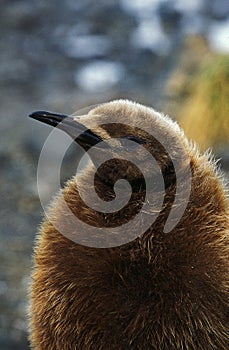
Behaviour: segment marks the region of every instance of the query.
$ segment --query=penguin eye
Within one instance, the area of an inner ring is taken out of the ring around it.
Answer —
[[[146,141],[140,138],[130,135],[125,137],[121,140],[121,144],[125,147],[127,146],[127,148],[131,151],[135,151],[141,144],[145,144],[146,142]],[[130,146],[130,143],[128,143],[128,147],[126,141],[127,140],[133,141]]]
[[[133,141],[138,144],[140,145],[141,144],[145,144],[146,142],[146,141],[140,138],[138,138],[134,136],[130,135],[131,136],[124,137],[127,139]]]

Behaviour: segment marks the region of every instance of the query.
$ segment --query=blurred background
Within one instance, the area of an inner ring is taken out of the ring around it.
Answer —
[[[28,113],[38,109],[45,109],[70,114],[83,107],[118,98],[128,98],[151,106],[168,114],[174,119],[178,120],[190,138],[196,140],[203,150],[209,147],[213,149],[224,171],[229,172],[229,0],[101,0],[96,2],[92,0],[67,1],[21,0],[0,0],[0,49],[1,53],[0,76],[0,128],[1,132],[0,153],[0,203],[1,207],[0,230],[0,350],[27,349],[27,321],[28,285],[32,262],[31,258],[36,230],[42,218],[43,211],[39,201],[36,182],[36,171],[39,154],[51,128],[45,126],[27,118]],[[66,158],[63,173],[64,179],[72,175],[71,154]],[[50,177],[53,170],[50,165]]]

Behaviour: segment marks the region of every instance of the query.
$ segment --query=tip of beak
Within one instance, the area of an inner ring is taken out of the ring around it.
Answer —
[[[47,114],[47,111],[39,110],[41,111],[35,111],[30,114],[29,113],[29,117],[34,119],[39,118],[39,117],[44,115]]]
[[[102,138],[86,128],[86,127],[66,115],[45,111],[35,111],[28,116],[33,119],[34,119],[52,126],[55,127],[59,124],[59,129],[63,130],[75,140],[77,143],[82,144],[85,149],[89,149],[88,145],[89,146],[93,146],[102,141]]]
[[[65,115],[55,113],[41,110],[42,111],[36,111],[30,114],[29,115],[30,118],[40,121],[55,127],[56,126],[66,118],[68,117]]]

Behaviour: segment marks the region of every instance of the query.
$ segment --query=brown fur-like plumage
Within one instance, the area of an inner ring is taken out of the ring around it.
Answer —
[[[137,350],[227,350],[229,346],[228,334],[229,318],[228,304],[229,288],[229,208],[226,190],[216,167],[207,155],[201,155],[190,145],[176,124],[151,109],[125,101],[115,101],[95,108],[85,117],[97,120],[112,120],[112,115],[124,115],[128,123],[128,118],[139,120],[139,128],[143,121],[154,124],[158,134],[162,133],[173,142],[174,149],[170,151],[176,153],[177,140],[181,141],[190,159],[192,178],[192,188],[188,205],[180,221],[172,231],[166,234],[163,231],[174,196],[175,183],[173,170],[168,166],[169,158],[162,146],[139,129],[140,136],[147,139],[149,147],[164,173],[166,189],[164,205],[158,218],[144,234],[135,240],[121,246],[108,248],[92,248],[75,243],[58,232],[52,223],[61,222],[66,231],[71,227],[67,217],[63,215],[62,204],[64,198],[74,214],[88,224],[99,227],[117,225],[131,218],[144,199],[144,186],[139,185],[131,198],[129,206],[121,210],[119,214],[105,214],[96,212],[85,204],[80,197],[77,188],[78,183],[87,188],[87,176],[93,170],[89,167],[81,174],[69,181],[64,189],[54,202],[49,210],[52,222],[46,220],[42,225],[35,250],[35,264],[31,295],[31,346],[36,350],[124,350],[128,349]],[[121,163],[116,165],[115,161],[101,170],[95,181],[96,190],[104,200],[113,198],[112,184],[119,178],[125,177],[131,181],[140,177],[138,170]],[[127,128],[109,125],[92,130],[106,139],[107,136],[120,137],[131,133]],[[184,172],[185,164],[179,164],[179,172]],[[75,232],[80,236],[87,236],[85,232]],[[156,197],[161,194],[154,188]]]

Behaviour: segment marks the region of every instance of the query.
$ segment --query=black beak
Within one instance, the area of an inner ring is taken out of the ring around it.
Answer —
[[[87,151],[91,147],[102,141],[102,138],[91,131],[81,124],[74,120],[70,117],[66,115],[51,112],[43,111],[36,111],[29,115],[29,117],[34,119],[45,123],[54,127],[58,127],[60,129],[64,131],[69,135],[79,144]]]

